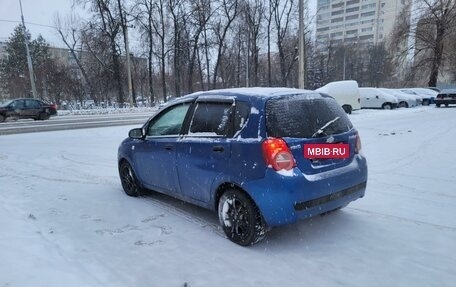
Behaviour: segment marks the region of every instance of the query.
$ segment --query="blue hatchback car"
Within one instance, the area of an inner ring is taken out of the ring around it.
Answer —
[[[218,212],[219,221],[228,238],[239,245],[250,245],[260,241],[271,227],[288,224],[341,208],[353,201],[364,196],[367,182],[367,166],[365,157],[360,153],[361,145],[358,133],[343,110],[332,97],[311,91],[286,88],[238,88],[194,93],[175,100],[150,118],[142,127],[131,130],[128,138],[121,143],[118,152],[119,174],[124,191],[131,196],[139,196],[144,189],[157,191]],[[309,158],[304,155],[305,146],[311,144],[343,144],[350,150],[345,158]]]

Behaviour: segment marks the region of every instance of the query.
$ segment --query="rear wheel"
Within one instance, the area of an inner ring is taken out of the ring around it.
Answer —
[[[48,113],[44,112],[43,112],[39,114],[38,119],[41,120],[47,120],[51,117],[50,116]]]
[[[4,122],[6,118],[5,116],[1,115],[0,116],[0,122]]]
[[[242,246],[246,246],[254,244],[262,240],[265,235],[265,226],[260,212],[258,208],[247,195],[240,191],[235,189],[230,189],[221,196],[218,206],[218,214],[220,223],[227,237],[233,242]]]
[[[382,109],[391,110],[392,109],[392,105],[389,103],[385,103],[382,105]]]
[[[122,186],[124,190],[127,195],[135,197],[141,195],[141,188],[138,182],[133,170],[128,162],[124,161],[120,164],[119,171]]]
[[[436,104],[436,107],[440,107],[442,105],[440,104]]]
[[[404,101],[400,102],[398,106],[400,107],[407,108],[408,108],[408,103]]]
[[[445,104],[445,107],[448,107],[449,105],[450,104]]]
[[[352,112],[352,107],[349,105],[343,105],[342,107],[344,111],[348,114],[351,114]]]
[[[423,99],[422,104],[422,105],[426,105],[426,106],[430,105],[430,100],[428,99]]]

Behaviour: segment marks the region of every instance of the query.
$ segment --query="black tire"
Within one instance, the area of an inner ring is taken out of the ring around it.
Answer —
[[[391,110],[392,109],[392,105],[389,103],[385,103],[382,105],[382,109]]]
[[[404,101],[403,101],[399,103],[398,107],[401,108],[408,108],[408,103]]]
[[[0,115],[0,122],[4,122],[6,119],[6,117],[2,115]]]
[[[225,233],[230,240],[238,245],[245,246],[252,245],[262,240],[265,236],[266,231],[264,222],[258,208],[246,194],[236,189],[229,189],[220,198],[218,206],[218,214],[220,223]]]
[[[450,104],[445,104],[445,107],[448,107],[449,105]]]
[[[423,105],[427,106],[430,105],[430,100],[428,99],[423,99],[422,104]]]
[[[47,120],[51,117],[50,116],[48,113],[44,112],[43,112],[39,114],[38,119],[41,120]]]
[[[352,107],[349,105],[343,105],[342,107],[344,111],[348,114],[351,114],[352,112]]]
[[[125,193],[130,196],[136,197],[141,195],[142,193],[142,189],[138,183],[138,182],[133,170],[128,162],[124,161],[120,164],[119,169],[119,173],[122,186]]]
[[[436,104],[436,107],[440,107],[442,105],[440,104]]]

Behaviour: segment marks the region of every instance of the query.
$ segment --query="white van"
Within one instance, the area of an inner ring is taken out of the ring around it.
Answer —
[[[398,105],[398,100],[397,98],[382,91],[376,88],[359,88],[361,108],[373,108],[390,109],[395,109]]]
[[[316,91],[327,94],[334,98],[338,103],[345,111],[346,113],[350,114],[354,110],[358,110],[361,108],[360,103],[360,99],[358,83],[352,80],[348,80],[346,81],[339,81],[331,82],[324,86],[317,89]]]

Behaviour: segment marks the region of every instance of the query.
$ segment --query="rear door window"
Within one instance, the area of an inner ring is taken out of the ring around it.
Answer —
[[[35,100],[25,100],[25,104],[27,108],[34,109],[39,108],[41,107],[41,103],[39,101]]]
[[[332,97],[323,97],[318,94],[310,95],[299,95],[286,96],[270,99],[266,105],[266,119],[268,136],[275,137],[306,138],[315,137],[317,131],[330,122],[333,122],[324,129],[324,133],[317,135],[328,135],[346,132],[352,129],[353,127],[348,117],[342,109]]]
[[[230,132],[231,116],[233,109],[233,104],[229,102],[197,102],[195,108],[193,116],[191,120],[188,134],[194,136],[227,136]]]
[[[235,136],[240,132],[247,122],[248,118],[249,117],[251,108],[249,104],[245,102],[239,101],[237,101],[236,104],[234,116],[234,122],[233,135]]]

